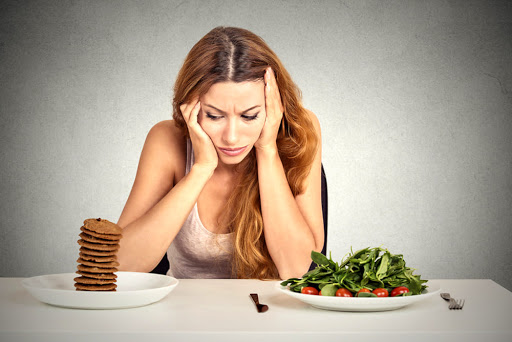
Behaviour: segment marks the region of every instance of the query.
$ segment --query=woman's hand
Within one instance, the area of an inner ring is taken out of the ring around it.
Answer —
[[[211,139],[198,123],[198,115],[200,108],[200,103],[198,99],[194,99],[193,101],[184,104],[180,106],[180,109],[187,125],[190,137],[194,151],[195,165],[200,166],[204,166],[212,172],[217,167],[218,161],[218,156],[214,145]]]
[[[269,67],[268,67],[265,74],[265,89],[266,111],[266,118],[265,123],[259,138],[255,145],[257,151],[272,149],[277,152],[277,143],[276,143],[278,131],[283,117],[283,106],[281,100],[279,91],[273,70]]]

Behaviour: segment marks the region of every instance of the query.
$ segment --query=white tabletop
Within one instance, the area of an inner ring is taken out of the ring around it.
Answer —
[[[60,308],[41,303],[31,296],[21,285],[22,278],[0,278],[0,341],[73,341],[145,342],[156,341],[262,341],[320,341],[324,338],[335,338],[328,341],[341,341],[343,337],[357,341],[409,341],[512,341],[512,293],[490,280],[437,280],[441,285],[442,291],[467,300],[463,310],[449,310],[446,302],[437,295],[424,301],[394,311],[380,312],[340,312],[317,309],[281,293],[276,288],[276,282],[252,280],[180,280],[179,284],[169,295],[159,302],[144,307],[114,310],[84,310]],[[259,293],[260,302],[270,305],[266,313],[258,313],[249,297],[249,293]]]

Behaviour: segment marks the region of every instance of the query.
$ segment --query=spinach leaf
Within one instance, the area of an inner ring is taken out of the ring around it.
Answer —
[[[387,249],[379,247],[374,248],[366,247],[355,252],[351,251],[339,264],[333,261],[330,255],[328,257],[315,251],[310,252],[312,261],[317,264],[316,268],[306,273],[300,278],[291,278],[281,282],[281,286],[290,286],[290,290],[300,292],[304,286],[312,286],[322,290],[322,295],[333,294],[338,288],[343,287],[355,293],[364,287],[372,290],[376,288],[386,288],[390,289],[400,286],[407,286],[410,291],[408,295],[417,295],[427,288],[427,280],[422,280],[421,276],[413,274],[414,270],[407,267],[402,254],[391,254]]]
[[[335,296],[335,294],[339,287],[335,284],[328,284],[324,286],[323,286],[321,290],[322,292],[322,296]]]
[[[327,257],[320,253],[315,251],[312,251],[311,254],[311,258],[313,262],[320,266],[321,265],[329,265],[329,260]]]

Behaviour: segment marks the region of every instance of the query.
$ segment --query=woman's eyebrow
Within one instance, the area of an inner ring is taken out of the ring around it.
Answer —
[[[215,107],[209,104],[205,104],[206,107],[209,107],[215,110],[224,115],[228,114],[226,112]],[[256,108],[261,107],[260,105],[256,105],[254,106],[249,108],[241,112],[242,115]]]

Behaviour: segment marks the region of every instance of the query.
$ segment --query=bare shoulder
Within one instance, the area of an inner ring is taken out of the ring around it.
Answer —
[[[158,157],[163,165],[159,166],[170,171],[180,179],[182,168],[184,171],[184,167],[186,158],[186,140],[182,133],[175,125],[173,120],[165,120],[159,122],[152,127],[147,135],[144,147],[153,157]]]
[[[186,146],[186,141],[180,130],[176,127],[173,120],[165,120],[159,122],[153,126],[150,130],[146,139],[150,143],[158,145],[162,147],[166,147],[167,150],[180,149],[184,146]]]
[[[149,131],[148,135],[153,137],[162,143],[169,143],[173,142],[176,143],[185,142],[184,138],[179,129],[175,125],[173,120],[164,120],[155,124]]]

